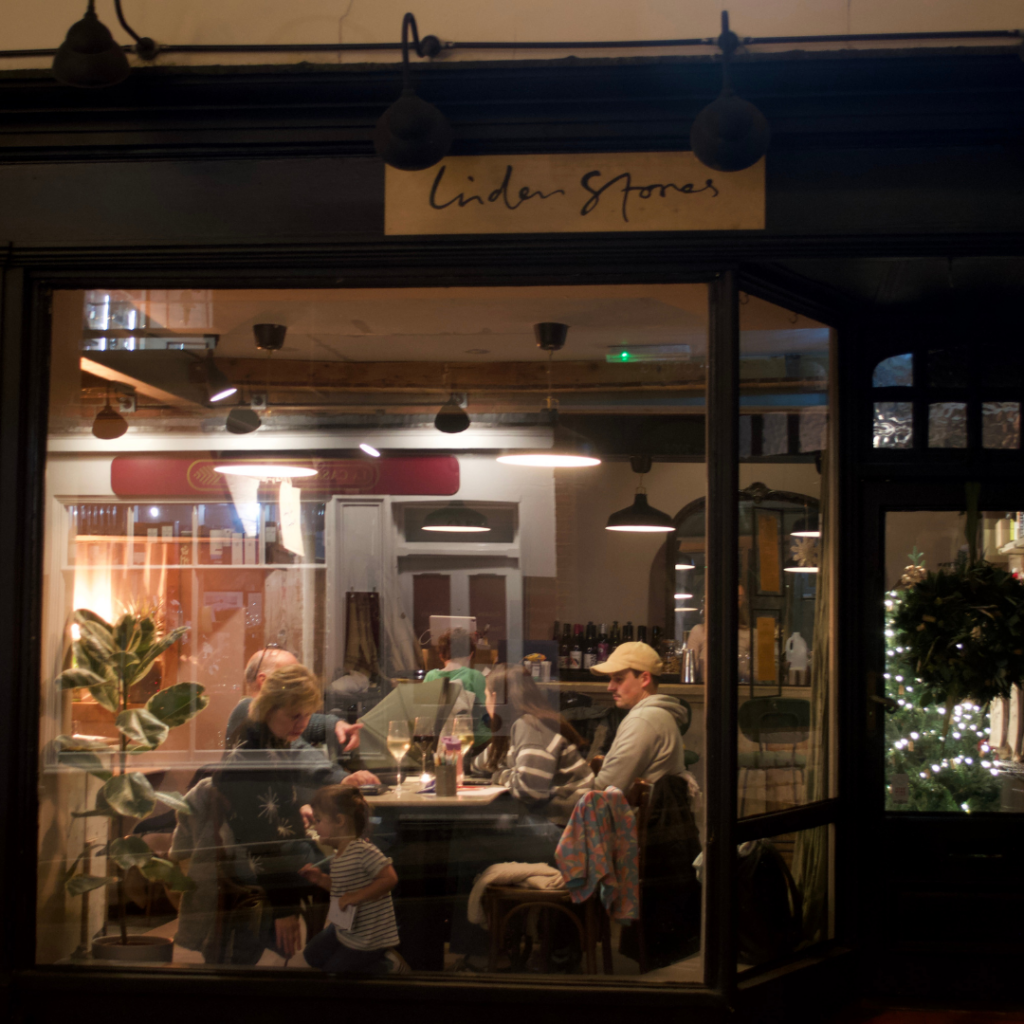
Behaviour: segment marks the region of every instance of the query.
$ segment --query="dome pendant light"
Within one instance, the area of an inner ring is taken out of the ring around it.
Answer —
[[[461,500],[453,500],[445,507],[431,511],[425,518],[421,529],[428,532],[467,533],[490,532],[491,528],[486,517],[478,511],[468,507]]]
[[[255,431],[262,425],[262,421],[258,414],[250,407],[245,404],[240,395],[240,404],[229,413],[225,424],[227,431],[236,434],[247,434]]]
[[[443,433],[454,434],[465,431],[470,425],[470,420],[467,414],[457,401],[455,395],[451,394],[446,402],[439,410],[435,417],[434,424],[435,428]]]
[[[770,128],[764,115],[751,103],[736,95],[731,83],[730,66],[731,58],[740,44],[738,37],[729,28],[728,11],[722,11],[722,32],[717,41],[722,52],[723,74],[723,89],[719,96],[699,113],[691,128],[690,143],[692,151],[703,164],[714,170],[728,172],[743,170],[756,164],[766,153],[770,139]]]
[[[107,27],[96,17],[93,0],[89,0],[87,10],[82,19],[71,26],[64,41],[56,52],[52,67],[55,78],[63,84],[83,88],[102,88],[120,83],[129,75],[130,67],[122,47],[116,43]]]
[[[109,400],[109,388],[108,386],[105,405],[96,415],[91,428],[94,436],[102,440],[112,440],[123,436],[128,430],[128,421],[112,407]]]
[[[436,107],[417,96],[411,85],[408,33],[411,28],[417,56],[433,58],[442,50],[440,40],[435,36],[429,35],[420,40],[415,18],[411,13],[405,13],[402,24],[403,89],[400,98],[386,110],[377,123],[373,138],[376,152],[386,164],[399,170],[413,171],[426,169],[436,164],[448,154],[452,140],[452,129],[446,118]]]
[[[588,439],[560,424],[556,403],[551,392],[551,364],[553,353],[563,347],[567,337],[568,325],[554,322],[546,322],[533,325],[537,346],[550,354],[547,366],[548,393],[542,413],[552,428],[553,440],[552,447],[505,453],[497,457],[497,461],[504,464],[548,468],[575,468],[596,466],[602,463]]]
[[[641,479],[632,505],[610,514],[605,528],[611,531],[645,533],[672,532],[675,528],[672,517],[648,504],[646,492],[643,486],[642,477],[651,470],[652,460],[649,455],[631,457],[630,461],[633,471],[639,474]]]

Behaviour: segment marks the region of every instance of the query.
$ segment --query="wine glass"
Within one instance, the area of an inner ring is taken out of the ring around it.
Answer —
[[[397,720],[388,722],[387,747],[389,752],[396,760],[398,771],[397,783],[395,792],[400,794],[402,781],[401,762],[405,755],[409,750],[411,742],[409,724],[407,720]]]
[[[427,776],[427,758],[435,739],[435,729],[433,716],[422,716],[415,719],[412,739],[422,757],[422,775]]]
[[[452,734],[458,736],[461,747],[461,751],[463,758],[472,746],[474,741],[474,728],[471,714],[466,713],[459,713],[454,717],[452,728]]]

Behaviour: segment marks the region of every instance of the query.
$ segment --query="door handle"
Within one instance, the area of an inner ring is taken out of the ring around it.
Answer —
[[[895,700],[889,697],[874,695],[870,695],[870,700],[878,704],[882,705],[884,711],[888,714],[894,714],[898,709],[899,705]]]

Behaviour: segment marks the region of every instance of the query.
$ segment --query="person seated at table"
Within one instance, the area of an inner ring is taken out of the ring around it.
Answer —
[[[613,786],[627,793],[635,779],[641,777],[653,784],[666,775],[684,777],[694,789],[696,782],[686,769],[685,750],[679,726],[687,723],[687,711],[676,698],[658,693],[658,676],[662,668],[662,661],[655,650],[644,642],[629,642],[618,646],[606,661],[590,668],[593,674],[608,676],[608,687],[616,706],[627,710],[594,781],[593,788],[604,789]]]
[[[470,667],[475,649],[475,637],[465,629],[448,629],[439,635],[436,642],[436,649],[444,667],[432,670],[426,674],[424,681],[428,682],[443,676],[461,683],[463,689],[474,696],[474,747],[488,742],[491,734],[482,721],[485,698],[486,677],[479,671]]]
[[[253,698],[259,695],[267,677],[277,669],[297,664],[298,660],[294,654],[275,643],[255,652],[247,663],[244,676],[244,696],[230,713],[225,734],[225,747],[229,748],[235,736],[244,723]],[[361,725],[347,723],[332,715],[313,712],[302,738],[311,746],[320,746],[328,743],[328,737],[336,737],[338,749],[348,752],[358,748]]]
[[[528,671],[519,666],[499,667],[487,677],[485,704],[491,728],[503,728],[498,711],[499,704],[509,727],[507,734],[493,736],[488,746],[473,760],[472,771],[492,775],[495,783],[508,787],[514,797],[562,827],[566,824],[580,795],[594,786],[594,775],[580,751],[586,745],[573,726],[550,707]]]
[[[258,935],[233,936],[224,941],[199,943],[207,963],[230,954],[231,962],[254,963],[266,947],[289,959],[300,947],[299,903],[313,891],[298,870],[321,859],[314,843],[306,837],[306,826],[313,816],[308,801],[320,786],[337,783],[353,786],[379,783],[370,772],[347,773],[302,739],[313,709],[321,705],[322,695],[316,678],[305,666],[295,663],[269,673],[237,731],[231,747],[211,778],[214,801],[210,809],[229,828],[242,863],[243,876],[219,881],[262,888],[272,911],[264,919]],[[215,828],[215,849],[201,852],[216,859],[221,833]],[[178,856],[188,855],[179,848]]]

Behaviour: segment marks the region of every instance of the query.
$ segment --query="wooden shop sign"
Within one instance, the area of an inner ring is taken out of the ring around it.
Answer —
[[[740,172],[714,172],[699,162],[691,151],[680,152],[449,157],[427,170],[411,172],[385,167],[385,234],[396,235],[764,230],[765,224],[765,160]]]

